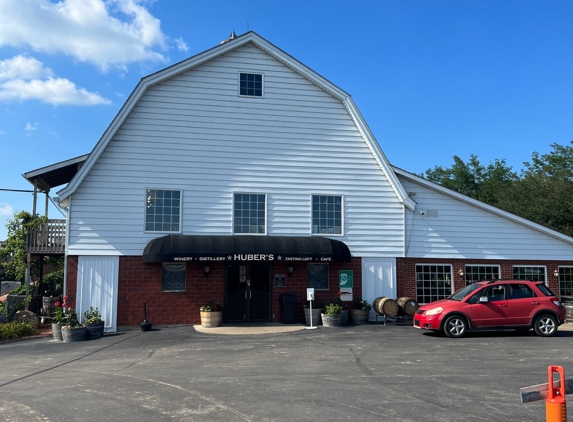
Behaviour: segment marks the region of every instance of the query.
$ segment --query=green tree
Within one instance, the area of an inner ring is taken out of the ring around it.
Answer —
[[[0,259],[2,266],[5,268],[7,280],[11,280],[24,282],[27,263],[25,248],[26,231],[30,229],[35,229],[46,223],[46,217],[32,216],[28,211],[21,211],[14,214],[14,218],[5,225],[8,230],[6,242],[6,246],[0,250]]]
[[[466,164],[459,156],[453,156],[454,164],[448,168],[437,166],[432,169],[428,169],[422,176],[431,181],[480,201],[493,205],[497,205],[497,192],[502,188],[510,185],[519,179],[517,174],[507,165],[505,160],[496,160],[486,166],[482,165],[476,156],[472,154],[469,161]]]

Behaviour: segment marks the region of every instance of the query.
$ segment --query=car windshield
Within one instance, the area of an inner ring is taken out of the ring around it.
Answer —
[[[451,300],[460,301],[462,300],[476,290],[482,287],[482,284],[474,283],[473,283],[458,291],[453,294],[446,299]]]

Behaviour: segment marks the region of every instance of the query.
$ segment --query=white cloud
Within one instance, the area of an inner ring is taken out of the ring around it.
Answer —
[[[189,48],[186,42],[181,38],[178,38],[174,40],[177,48],[178,50],[186,52],[189,51]]]
[[[15,210],[11,204],[7,203],[0,203],[0,216],[13,216]]]
[[[0,101],[8,102],[13,101],[36,100],[55,105],[73,105],[86,106],[104,104],[111,104],[111,102],[98,94],[90,92],[83,88],[78,87],[72,82],[67,79],[55,77],[53,71],[45,66],[39,61],[30,57],[20,55],[0,62]]]
[[[18,47],[29,46],[34,50],[45,53],[61,53],[71,56],[80,61],[94,64],[105,71],[113,66],[124,68],[130,63],[144,61],[165,62],[165,57],[156,50],[167,50],[167,36],[162,32],[160,21],[149,13],[147,9],[136,0],[63,0],[57,3],[46,0],[1,0],[0,5],[0,46],[6,45]],[[178,48],[187,45],[183,42],[175,40]]]
[[[25,129],[25,131],[31,132],[32,131],[36,131],[39,124],[37,121],[34,125],[33,125],[28,122],[27,123]]]

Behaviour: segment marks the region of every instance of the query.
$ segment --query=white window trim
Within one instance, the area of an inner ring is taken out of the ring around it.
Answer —
[[[468,266],[479,267],[497,267],[498,269],[499,279],[501,279],[501,266],[498,264],[493,264],[489,265],[485,264],[477,264],[467,263],[465,264],[464,265],[464,277],[467,276],[467,268]]]
[[[548,285],[549,277],[547,270],[547,266],[545,265],[512,265],[512,279],[513,277],[513,268],[533,268],[531,267],[544,268],[545,270],[545,279],[544,284],[547,285]]]
[[[309,228],[311,236],[332,237],[345,237],[345,196],[341,194],[323,193],[311,193],[310,198],[310,213],[309,211],[310,219],[310,224]],[[337,196],[341,198],[341,234],[317,233],[313,233],[313,196],[328,196],[337,197]]]
[[[449,265],[451,269],[450,274],[450,295],[456,292],[454,284],[455,284],[455,282],[454,278],[453,278],[455,274],[454,264],[450,263],[415,263],[414,266],[414,275],[415,277],[417,272],[415,268],[419,265],[424,266],[431,266],[433,265],[438,266],[442,266]],[[415,284],[416,283],[417,279],[414,279]],[[424,303],[419,303],[422,304],[426,304]],[[416,288],[417,290],[417,285]]]
[[[268,231],[268,197],[266,193],[256,192],[236,191],[238,192],[232,192],[232,212],[231,229],[232,235],[243,236],[266,236]],[[236,194],[260,195],[264,196],[265,209],[264,226],[264,233],[235,233],[234,229],[235,227],[235,204],[234,200]]]
[[[144,233],[165,233],[169,234],[178,233],[182,233],[182,226],[183,204],[183,189],[160,187],[145,187],[144,190],[143,219],[143,225]],[[147,198],[147,190],[151,190],[174,191],[180,191],[180,203],[179,224],[179,231],[150,231],[146,230],[146,220]]]
[[[264,73],[259,71],[245,70],[239,70],[237,74],[237,95],[241,98],[257,99],[261,99],[265,98],[265,75]],[[240,76],[243,72],[243,74],[248,74],[261,75],[262,77],[262,82],[261,80],[262,88],[262,94],[259,98],[259,96],[245,95],[241,95],[240,90]]]

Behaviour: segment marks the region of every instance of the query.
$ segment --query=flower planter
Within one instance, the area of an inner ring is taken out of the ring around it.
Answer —
[[[325,327],[333,327],[342,326],[342,314],[332,315],[321,314],[322,324]]]
[[[104,321],[99,321],[101,322],[89,323],[84,323],[84,325],[86,329],[86,340],[93,340],[102,338],[104,333]]]
[[[84,341],[86,338],[86,329],[82,326],[83,327],[65,328],[62,327],[62,335],[64,343]]]
[[[317,326],[321,324],[321,313],[322,309],[317,309],[313,308],[312,311],[312,324],[313,326]],[[307,326],[310,326],[310,308],[304,308],[305,320]]]
[[[201,319],[201,323],[202,327],[207,328],[212,328],[220,326],[222,322],[222,311],[214,311],[210,312],[200,312]]]
[[[58,323],[53,323],[51,324],[52,328],[52,331],[53,339],[57,341],[63,341],[62,332],[62,325]]]
[[[354,324],[363,324],[368,323],[370,310],[355,309],[351,309],[350,312],[351,319]]]

